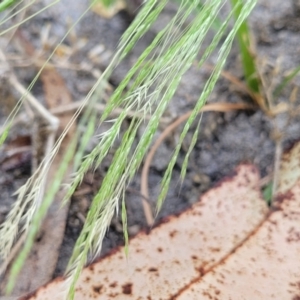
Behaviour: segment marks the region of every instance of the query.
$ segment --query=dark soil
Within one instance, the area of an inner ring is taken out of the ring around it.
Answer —
[[[186,179],[181,183],[180,172],[183,161],[192,137],[192,131],[187,137],[175,167],[169,192],[157,221],[166,216],[180,212],[198,200],[200,195],[225,176],[230,175],[240,162],[252,162],[259,168],[262,177],[272,174],[274,161],[275,143],[273,139],[274,123],[282,130],[291,115],[283,114],[271,119],[258,108],[252,111],[225,113],[204,113],[199,138],[190,159]],[[256,43],[255,53],[268,87],[278,84],[286,73],[300,65],[299,10],[295,9],[292,1],[260,0],[250,17],[250,24]],[[76,28],[76,36],[73,40],[68,37],[65,43],[73,48],[81,41],[86,44],[77,50],[69,59],[70,64],[85,64],[102,71],[109,63],[120,37],[130,23],[131,15],[125,11],[121,11],[111,19],[104,19],[92,12],[88,12]],[[72,200],[62,249],[55,276],[63,273],[75,242],[79,234],[92,197],[99,187],[109,164],[109,160],[94,173],[88,174]],[[40,30],[50,24],[50,36],[59,41],[64,34],[69,23],[77,19],[86,8],[90,1],[61,1],[52,9],[46,11],[24,25],[21,31],[40,49]],[[193,107],[209,74],[205,68],[200,70],[193,66],[186,74],[166,114],[170,118],[176,118]],[[30,174],[30,156],[17,167],[1,173],[0,180],[0,222],[3,221],[13,200],[12,193],[22,185]],[[182,127],[179,127],[158,150],[152,165],[149,176],[150,199],[154,208],[163,174],[178,139]],[[142,51],[174,13],[176,5],[170,4],[155,25],[129,56],[117,69],[112,76],[110,82],[112,86],[117,86]],[[128,189],[126,196],[128,215],[129,236],[134,236],[138,231],[147,228],[142,208],[141,198],[138,192],[140,188],[140,173],[138,173]],[[58,68],[66,81],[74,99],[82,99],[96,81],[89,71],[76,71],[65,68]],[[208,102],[251,102],[248,96],[240,92],[235,85],[221,77]],[[116,215],[104,241],[102,255],[124,242],[120,218]],[[287,130],[284,131],[283,146],[287,147],[300,137],[299,115],[290,120]],[[238,48],[235,43],[226,66],[226,71],[243,80]],[[30,82],[35,74],[31,66],[23,67],[15,66],[15,73],[24,84]],[[300,78],[295,77],[276,102],[287,102],[293,89],[300,86]],[[88,54],[95,46],[104,48],[97,59],[90,59]],[[28,124],[21,130],[17,128],[12,131],[14,136],[30,134],[30,129]],[[4,121],[7,114],[7,104],[0,107],[0,120]],[[41,89],[37,87],[34,91],[37,97],[43,97]],[[9,50],[15,51],[13,42]],[[49,40],[50,47],[56,43]],[[97,141],[91,141],[90,147]],[[215,60],[212,56],[210,64]]]

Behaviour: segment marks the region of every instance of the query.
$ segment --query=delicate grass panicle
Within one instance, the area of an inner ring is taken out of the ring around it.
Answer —
[[[112,162],[100,188],[93,200],[82,231],[77,241],[67,269],[70,284],[69,299],[74,297],[74,287],[89,254],[95,256],[99,254],[104,236],[113,215],[118,209],[121,200],[122,206],[122,217],[126,244],[129,239],[126,230],[126,208],[124,198],[125,188],[136,173],[152,141],[160,120],[175,92],[184,74],[191,66],[197,55],[208,32],[217,20],[220,9],[226,4],[226,0],[208,0],[199,7],[199,0],[181,1],[176,14],[168,24],[154,39],[141,55],[112,95],[100,120],[97,119],[93,105],[99,100],[106,81],[113,70],[128,53],[156,20],[168,1],[164,0],[149,0],[144,3],[139,13],[121,39],[115,55],[107,69],[97,81],[86,98],[82,107],[78,109],[67,128],[56,144],[49,158],[43,162],[40,168],[18,192],[19,198],[7,219],[0,227],[0,254],[2,258],[8,254],[18,233],[22,230],[29,236],[13,267],[9,287],[9,291],[32,245],[40,223],[61,183],[66,168],[64,165],[58,172],[57,178],[41,203],[39,201],[40,195],[39,187],[51,162],[56,154],[62,139],[85,105],[88,104],[81,119],[79,128],[85,128],[85,135],[81,138],[78,132],[78,144],[75,156],[75,173],[69,186],[65,201],[72,195],[88,170],[99,166],[121,133],[121,126],[127,115],[127,111],[132,110],[145,117],[133,117],[129,127],[121,138],[121,143],[114,156]],[[162,181],[161,192],[158,199],[157,210],[161,208],[164,199],[168,190],[173,168],[183,141],[201,108],[205,103],[213,88],[225,63],[234,38],[240,27],[257,2],[253,0],[237,1],[231,11],[219,27],[209,47],[205,49],[199,64],[201,66],[220,44],[221,38],[225,38],[221,45],[215,69],[206,83],[190,117],[186,123]],[[82,157],[88,141],[94,133],[96,126],[107,120],[111,112],[118,107],[124,109],[115,120],[111,120],[111,128],[98,137],[98,144],[88,155]],[[188,157],[197,139],[199,127],[199,122],[182,168],[182,178],[185,175]],[[136,135],[142,123],[147,125],[135,148]],[[66,155],[66,164],[74,154],[76,143]],[[236,13],[236,20],[229,30],[228,26]],[[188,18],[193,21],[184,26]],[[150,119],[146,120],[146,115],[151,115]]]

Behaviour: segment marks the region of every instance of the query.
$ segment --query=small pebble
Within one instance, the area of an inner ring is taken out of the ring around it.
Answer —
[[[140,230],[140,226],[138,225],[133,225],[129,227],[128,228],[128,232],[130,236],[135,236]]]

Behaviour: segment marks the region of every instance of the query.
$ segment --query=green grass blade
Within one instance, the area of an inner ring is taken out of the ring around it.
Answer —
[[[260,86],[258,78],[258,73],[256,69],[255,59],[254,59],[253,55],[250,50],[251,46],[251,38],[250,33],[246,19],[242,23],[237,32],[236,36],[239,44],[240,52],[245,79],[248,86],[254,93],[259,93],[259,88]],[[239,0],[231,0],[233,7],[236,7],[235,12],[235,18],[238,19],[245,3]]]
[[[271,182],[263,189],[262,194],[263,192],[263,197],[269,206],[270,204],[271,206],[273,195],[272,193],[273,189],[273,182]]]
[[[290,74],[285,77],[282,81],[275,89],[273,93],[274,98],[275,97],[278,97],[284,88],[292,81],[295,76],[297,76],[300,71],[300,66],[299,66],[293,70]]]

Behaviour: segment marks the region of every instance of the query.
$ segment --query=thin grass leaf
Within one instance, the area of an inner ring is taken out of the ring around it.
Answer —
[[[285,77],[279,85],[274,89],[273,93],[273,97],[278,97],[282,91],[292,80],[300,71],[300,66],[299,66],[293,70],[289,75]]]
[[[242,63],[245,79],[249,88],[255,93],[259,93],[259,89],[260,85],[257,75],[258,73],[256,67],[255,60],[252,53],[250,49],[251,45],[250,31],[249,31],[247,22],[244,20],[238,30],[236,36],[239,44]],[[240,14],[244,4],[242,1],[236,0],[231,0],[232,4],[235,8],[235,14],[236,20]]]
[[[18,23],[16,23],[8,28],[0,32],[0,36],[4,35],[5,34],[11,30],[17,28],[21,25],[25,23],[35,16],[36,16],[44,11],[48,9],[59,2],[61,0],[53,0],[53,2],[47,5],[38,11],[31,15],[26,18],[20,22]],[[20,13],[34,3],[37,0],[33,0],[33,1],[29,3],[13,14],[16,15]],[[13,15],[8,18],[2,21],[2,24],[8,21]]]
[[[10,127],[11,129],[11,124],[7,126],[6,125],[1,135],[0,136],[0,145],[1,147],[7,138],[9,133]]]
[[[217,31],[222,25],[222,21],[218,18],[216,18],[213,23],[212,25],[212,29],[216,30]],[[200,12],[203,7],[204,4],[205,6],[205,1],[199,1],[199,2],[195,9],[197,11],[195,12]],[[180,0],[173,0],[175,3],[180,4],[183,2]],[[187,3],[192,2],[192,0],[187,0]]]
[[[3,14],[3,18],[0,19],[0,25],[2,25],[4,24],[11,19],[16,16],[25,9],[26,9],[33,4],[36,0],[28,1],[27,4],[24,0],[20,0],[16,2],[18,3],[13,3],[13,6],[9,7],[9,9],[5,8],[7,9],[7,14]],[[17,8],[19,5],[22,5],[18,11]],[[24,4],[23,6],[22,4]]]
[[[125,246],[125,255],[128,256],[129,252],[129,240],[127,226],[127,213],[125,199],[125,195],[124,193],[122,200],[122,209],[121,213],[122,221],[123,230]]]
[[[20,99],[12,111],[7,118],[1,129],[0,140],[0,146],[3,144],[8,136],[10,128],[12,127],[13,121],[17,114],[22,104],[22,102]]]
[[[273,182],[271,182],[263,189],[262,194],[263,192],[263,197],[269,206],[270,204],[271,206],[273,195]]]
[[[144,6],[132,23],[123,35],[121,39],[121,44],[127,44],[123,51],[121,58],[122,59],[129,53],[140,37],[144,35],[159,16],[161,12],[168,2],[168,0],[149,0],[145,2]]]
[[[194,148],[195,145],[198,139],[200,128],[201,121],[202,119],[203,113],[201,113],[201,116],[196,128],[196,129],[193,134],[192,139],[187,152],[184,159],[181,170],[181,172],[180,176],[182,181],[183,181],[185,177],[188,164],[188,161],[191,153]]]

